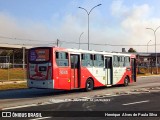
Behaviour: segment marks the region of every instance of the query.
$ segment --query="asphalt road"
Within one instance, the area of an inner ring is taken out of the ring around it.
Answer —
[[[56,120],[60,120],[64,119],[68,120],[71,119],[75,120],[80,119],[109,119],[115,119],[114,115],[111,113],[115,113],[117,117],[116,118],[117,119],[122,119],[120,120],[129,119],[143,119],[147,120],[154,119],[160,119],[160,117],[155,116],[160,115],[160,103],[159,105],[160,97],[160,88],[157,87],[156,89],[152,89],[144,92],[145,91],[135,91],[129,94],[125,94],[109,95],[98,96],[92,97],[87,97],[79,99],[74,99],[71,101],[67,101],[58,103],[33,106],[29,107],[16,108],[5,110],[6,111],[10,111],[19,112],[24,111],[41,112],[42,114],[42,119],[49,120],[53,119]],[[133,117],[134,114],[138,114],[136,115],[140,117]],[[122,113],[124,115],[125,113],[126,117],[123,116],[122,118]],[[28,118],[27,119],[31,120],[34,118]],[[118,117],[120,113],[121,117]],[[54,112],[54,111],[58,111],[59,112]],[[34,119],[38,120],[39,118]],[[159,111],[159,112],[155,112],[155,111]],[[49,112],[46,111],[51,111]],[[95,117],[92,116],[97,116]]]
[[[96,115],[96,113],[91,113],[87,114],[86,111],[103,111],[101,112],[96,112],[99,113],[98,119],[111,119],[115,119],[114,117],[104,117],[105,111],[126,111],[124,112],[131,111],[160,111],[160,103],[159,105],[160,97],[160,76],[150,77],[144,77],[138,78],[138,82],[134,83],[127,87],[118,86],[109,88],[100,88],[90,92],[83,92],[78,90],[68,91],[58,91],[43,89],[31,89],[15,90],[11,91],[11,90],[0,92],[0,103],[2,111],[67,111],[67,113],[59,112],[57,114],[63,117],[57,117],[59,118],[54,117],[53,113],[47,113],[42,116],[44,118],[36,118],[36,120],[41,119],[61,119],[77,119],[77,117],[70,118],[64,116],[66,115],[85,116],[79,118],[80,119],[97,119],[97,117],[89,118],[93,115]],[[160,120],[160,118],[156,117],[150,118],[152,117],[129,117],[129,119],[156,119]],[[127,119],[128,120],[128,117],[116,117],[116,119]],[[74,111],[85,111],[85,113],[77,112],[71,112]]]
[[[29,104],[42,104],[46,102],[50,102],[53,99],[64,99],[64,98],[68,99],[72,99],[82,97],[92,97],[97,95],[110,94],[116,94],[120,92],[127,92],[140,89],[153,87],[160,86],[160,76],[153,76],[151,77],[139,77],[136,83],[131,84],[127,87],[119,86],[107,88],[99,88],[90,92],[82,92],[81,90],[63,91],[57,91],[49,89],[22,89],[14,90],[0,91],[0,109],[17,106]]]

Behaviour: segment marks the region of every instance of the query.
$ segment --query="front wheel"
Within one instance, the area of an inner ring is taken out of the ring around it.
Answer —
[[[127,77],[125,77],[124,82],[124,86],[128,86],[129,84],[129,78]]]
[[[86,89],[85,87],[86,91],[90,91],[93,90],[94,86],[93,80],[89,78],[88,80],[87,78],[86,85]]]

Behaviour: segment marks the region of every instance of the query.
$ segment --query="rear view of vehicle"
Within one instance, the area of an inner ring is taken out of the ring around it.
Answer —
[[[82,89],[86,89],[86,91],[92,90],[93,88],[103,86],[108,86],[124,84],[126,87],[129,83],[136,82],[136,57],[135,55],[116,53],[102,52],[82,50],[69,49],[65,48],[53,47],[36,47],[38,48],[33,48],[29,50],[28,58],[28,87],[33,88],[45,88],[65,90]]]
[[[33,48],[29,50],[28,59],[28,87],[31,88],[53,88],[54,84],[52,77],[52,65],[51,67],[52,61],[51,52],[51,48],[47,47],[36,47],[38,48]]]

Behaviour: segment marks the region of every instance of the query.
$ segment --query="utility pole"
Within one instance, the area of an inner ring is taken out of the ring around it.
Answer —
[[[59,44],[59,39],[57,39],[57,48]]]
[[[24,44],[22,48],[23,52],[23,61],[22,59],[23,65],[23,69],[25,69],[25,49]]]

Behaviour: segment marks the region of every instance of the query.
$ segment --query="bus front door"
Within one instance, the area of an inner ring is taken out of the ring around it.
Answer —
[[[105,67],[106,81],[106,85],[112,85],[113,83],[113,78],[112,75],[113,77],[112,71],[113,73],[112,64],[112,57],[105,57]]]
[[[71,89],[78,88],[80,87],[80,55],[75,54],[71,54],[70,56],[71,68],[71,76],[70,81],[71,79],[70,83],[71,81]]]

